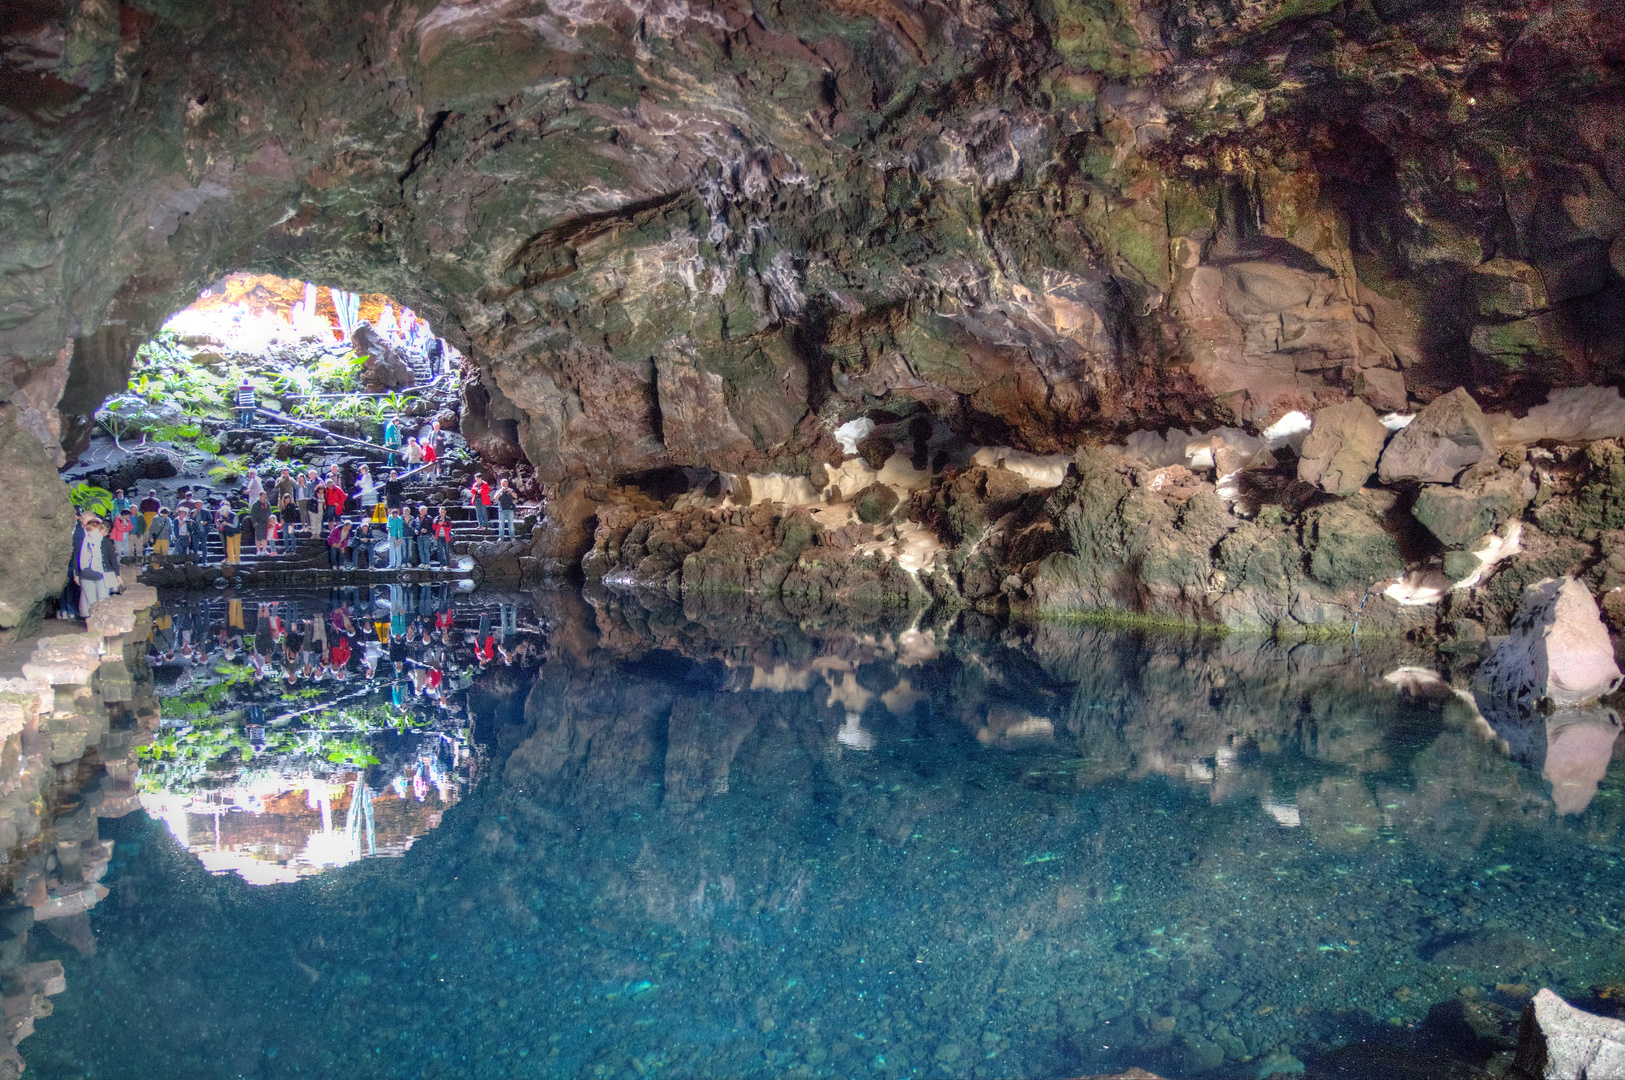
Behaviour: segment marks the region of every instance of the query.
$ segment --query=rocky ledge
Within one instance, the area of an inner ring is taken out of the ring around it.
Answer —
[[[885,433],[908,422],[872,428],[852,454],[800,476],[693,473],[694,486],[665,495],[631,486],[582,485],[560,492],[532,549],[538,567],[558,571],[578,562],[589,581],[678,598],[731,595],[780,602],[790,611],[941,604],[1026,617],[1096,616],[1284,634],[1399,633],[1475,649],[1489,636],[1507,633],[1527,587],[1547,578],[1574,577],[1599,604],[1617,633],[1625,624],[1625,441],[1587,436],[1625,428],[1625,404],[1615,391],[1570,390],[1521,417],[1485,413],[1459,388],[1411,415],[1380,416],[1360,400],[1332,406],[1253,435],[1239,428],[1131,436],[1126,442],[1044,457],[993,448],[953,449],[929,435],[911,456]]]

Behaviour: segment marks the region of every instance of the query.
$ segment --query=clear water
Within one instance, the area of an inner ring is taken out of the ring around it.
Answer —
[[[101,827],[118,841],[88,956],[36,930],[32,958],[61,957],[69,986],[21,1048],[35,1077],[759,1077],[1074,1076],[1141,1065],[1167,1076],[1260,1076],[1276,1068],[1327,1076],[1473,1076],[1496,1064],[1523,999],[1542,984],[1601,1012],[1625,992],[1625,766],[1612,736],[1550,753],[1541,720],[1522,731],[1492,730],[1460,696],[1393,672],[1414,659],[1384,645],[1279,646],[1228,639],[1159,639],[1050,625],[1036,630],[811,632],[791,625],[569,607],[522,609],[548,632],[547,661],[496,692],[466,691],[484,771],[400,857],[357,860],[290,883],[253,886],[234,873],[211,875],[160,820],[139,813]]]

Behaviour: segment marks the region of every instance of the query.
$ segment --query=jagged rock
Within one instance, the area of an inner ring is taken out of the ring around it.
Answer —
[[[1548,308],[1544,283],[1538,270],[1526,263],[1498,257],[1474,268],[1470,276],[1478,312],[1484,316],[1500,319],[1519,319]]]
[[[1573,460],[1583,467],[1571,493],[1561,492],[1535,508],[1533,516],[1542,529],[1548,532],[1589,542],[1597,540],[1604,532],[1625,527],[1625,448],[1615,441],[1603,440],[1587,444],[1583,455]]]
[[[1332,504],[1308,515],[1303,528],[1303,541],[1310,554],[1310,573],[1314,578],[1335,589],[1357,586],[1363,590],[1374,584],[1398,577],[1405,569],[1405,562],[1395,538],[1383,527],[1378,508],[1385,500],[1373,500],[1367,505],[1355,500]]]
[[[1431,483],[1450,483],[1466,468],[1494,455],[1496,445],[1488,422],[1476,403],[1464,389],[1458,388],[1428,404],[1409,424],[1394,435],[1381,456],[1377,473],[1384,484],[1408,479]]]
[[[0,491],[5,492],[5,513],[0,515],[0,549],[13,556],[0,561],[0,631],[16,627],[40,601],[59,592],[66,580],[74,518],[67,487],[57,474],[55,463],[35,436],[19,425],[13,412],[0,407]]]
[[[416,378],[414,371],[399,352],[380,338],[369,322],[362,322],[354,328],[351,337],[352,346],[358,354],[367,357],[361,373],[362,381],[374,392],[402,389],[414,385]]]
[[[1531,477],[1502,469],[1493,463],[1484,463],[1468,469],[1455,486],[1428,485],[1423,488],[1411,512],[1446,548],[1463,549],[1475,543],[1522,511],[1535,496],[1535,487]]]
[[[1574,1007],[1547,988],[1542,988],[1526,1007],[1521,1021],[1518,1047],[1511,1074],[1523,1080],[1601,1080],[1625,1075],[1625,1021],[1599,1017]]]
[[[1590,591],[1572,577],[1539,581],[1526,589],[1511,627],[1511,636],[1499,646],[1481,668],[1478,676],[1494,699],[1529,710],[1547,701],[1559,707],[1579,705],[1614,691],[1620,684],[1621,672],[1615,661],[1613,646]]]
[[[1299,480],[1317,485],[1330,494],[1345,495],[1358,490],[1373,474],[1389,433],[1378,418],[1374,409],[1363,401],[1356,399],[1316,411],[1314,425],[1302,446],[1298,469]]]

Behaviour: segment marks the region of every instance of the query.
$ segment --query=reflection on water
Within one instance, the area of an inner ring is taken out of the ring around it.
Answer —
[[[1554,724],[1487,717],[1452,681],[1393,644],[1278,645],[1230,638],[1146,638],[1074,626],[832,629],[693,611],[573,607],[569,597],[539,597],[516,620],[548,644],[535,675],[476,669],[448,698],[467,714],[486,772],[443,816],[398,859],[356,861],[309,879],[258,889],[208,871],[150,817],[121,822],[106,901],[90,915],[99,949],[65,956],[69,987],[22,1051],[44,1077],[1066,1076],[1141,1065],[1171,1076],[1476,1075],[1506,1051],[1520,1002],[1540,984],[1603,1012],[1625,982],[1625,769],[1611,712]],[[301,823],[285,842],[346,829],[359,779],[371,784],[380,845],[389,797],[372,766],[256,797]],[[186,813],[188,847],[230,846],[238,812]]]
[[[253,885],[286,882],[367,857],[403,855],[416,838],[434,828],[471,779],[477,758],[469,746],[470,718],[461,695],[478,673],[495,664],[510,668],[535,652],[536,628],[518,628],[516,598],[470,597],[450,583],[380,586],[247,599],[233,594],[176,593],[164,597],[155,612],[146,658],[163,695],[161,726],[156,738],[142,748],[141,804],[212,872],[234,872]]]

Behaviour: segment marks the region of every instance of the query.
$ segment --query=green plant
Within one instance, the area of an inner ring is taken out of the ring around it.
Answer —
[[[70,487],[69,491],[71,503],[81,512],[92,512],[103,518],[110,517],[113,511],[113,496],[110,491],[84,482],[77,482]]]

